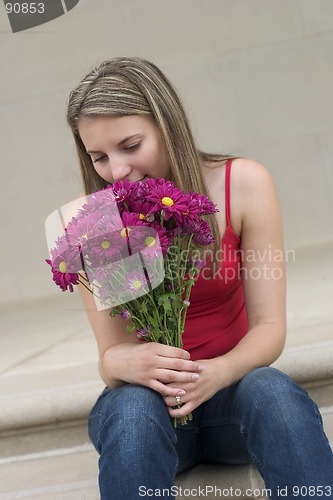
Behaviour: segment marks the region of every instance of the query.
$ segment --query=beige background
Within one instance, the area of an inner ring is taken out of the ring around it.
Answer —
[[[0,6],[0,43],[1,185],[0,210],[2,215],[0,303],[57,295],[61,292],[51,283],[49,268],[42,260],[48,256],[44,230],[45,219],[55,209],[71,200],[80,191],[80,177],[72,139],[65,120],[66,103],[69,92],[89,70],[105,59],[119,55],[136,55],[152,60],[167,74],[180,93],[190,117],[200,147],[207,150],[245,155],[263,163],[273,173],[280,196],[285,221],[286,247],[292,250],[333,241],[333,112],[332,90],[333,86],[333,1],[327,0],[80,0],[79,4],[65,15],[44,25],[13,35],[4,9]]]

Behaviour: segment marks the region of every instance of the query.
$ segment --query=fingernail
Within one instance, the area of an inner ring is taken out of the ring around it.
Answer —
[[[186,394],[185,390],[179,390],[178,393],[179,396],[184,396]]]
[[[204,366],[200,365],[198,365],[198,371],[203,371],[204,370]]]
[[[198,380],[200,376],[197,374],[192,374],[192,377],[191,377],[193,381]]]

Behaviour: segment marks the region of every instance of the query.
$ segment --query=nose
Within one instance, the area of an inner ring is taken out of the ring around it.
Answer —
[[[129,176],[132,170],[130,166],[128,163],[122,161],[109,159],[110,160],[109,164],[112,177],[115,180],[113,181],[122,180]]]

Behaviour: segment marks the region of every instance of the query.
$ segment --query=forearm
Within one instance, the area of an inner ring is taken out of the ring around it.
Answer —
[[[100,358],[98,366],[100,376],[105,384],[112,389],[119,387],[127,383],[119,377],[118,373],[121,373],[121,369],[118,365],[122,361],[121,357],[117,356],[117,349],[119,355],[119,346],[118,345],[110,347],[106,350]]]
[[[222,386],[217,389],[226,387],[225,382],[227,378],[227,385],[233,385],[243,378],[248,373],[257,368],[270,365],[279,357],[283,349],[285,341],[285,326],[276,324],[261,324],[252,328],[234,348],[226,354],[215,359],[216,372],[217,381]]]

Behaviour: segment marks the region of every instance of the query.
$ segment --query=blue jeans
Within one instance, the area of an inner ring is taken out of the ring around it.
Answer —
[[[114,390],[106,388],[97,401],[89,417],[89,435],[100,456],[99,463],[99,485],[102,500],[138,500],[146,492],[165,490],[163,498],[172,500],[175,475],[200,463],[242,464],[253,462],[264,480],[266,488],[271,491],[271,500],[282,500],[278,488],[287,488],[288,498],[297,498],[293,493],[295,487],[303,488],[298,499],[333,498],[333,455],[322,425],[322,421],[318,408],[305,391],[286,375],[273,368],[267,367],[254,370],[243,378],[240,382],[221,391],[193,412],[193,420],[186,425],[174,429],[172,420],[160,395],[152,390],[142,386],[128,384]],[[322,488],[317,495],[309,486]],[[163,494],[156,493],[148,498],[158,498]]]

